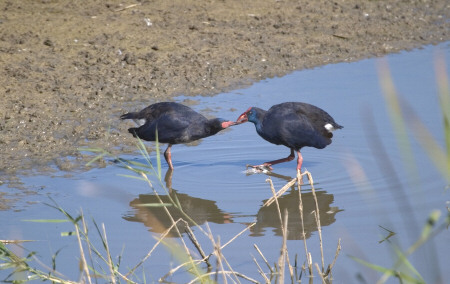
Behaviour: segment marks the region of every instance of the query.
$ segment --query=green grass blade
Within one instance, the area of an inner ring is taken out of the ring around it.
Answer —
[[[439,93],[439,98],[441,110],[443,116],[444,128],[445,139],[446,143],[447,161],[447,167],[450,172],[450,89],[448,79],[448,74],[446,69],[445,60],[445,56],[443,51],[436,56],[435,63],[435,69],[436,77]]]
[[[146,179],[142,177],[138,176],[129,175],[125,174],[118,174],[118,176],[127,177],[127,178],[131,178],[143,181],[146,181]]]
[[[126,160],[124,160],[128,163],[132,165],[144,168],[153,168],[147,164],[142,163],[134,161]]]
[[[363,265],[371,269],[382,273],[387,274],[391,276],[395,276],[395,271],[392,270],[378,265],[373,264],[358,258],[353,256],[349,256],[350,258]]]
[[[415,278],[402,272],[397,271],[392,269],[390,269],[377,265],[368,262],[353,256],[348,256],[357,262],[375,271],[382,273],[387,276],[393,277],[397,277],[401,279],[409,281],[411,283],[426,283],[423,280]]]
[[[406,129],[407,125],[411,130],[413,135],[420,144],[444,178],[450,183],[450,125],[448,125],[450,122],[450,95],[446,89],[445,83],[441,83],[443,91],[440,92],[441,106],[444,118],[444,128],[447,146],[447,154],[434,138],[429,131],[406,101],[399,97],[395,88],[388,65],[385,61],[380,61],[379,70],[380,83],[383,90],[383,94],[394,129],[398,146],[401,152],[405,167],[409,172],[410,176],[414,177],[418,176],[418,171]],[[444,81],[447,79],[442,79],[438,81]],[[442,93],[447,92],[447,94]]]
[[[151,161],[150,156],[146,148],[144,143],[143,142],[140,138],[137,138],[138,148],[140,150],[141,154],[147,162],[148,166],[153,169],[153,167]]]
[[[102,153],[98,155],[88,162],[87,161],[86,166],[89,166],[98,160],[102,158],[107,155],[109,154],[107,152],[103,152],[105,153]]]
[[[441,211],[439,210],[433,210],[430,215],[424,227],[421,235],[421,239],[425,240],[429,238],[435,225],[438,221],[439,220],[441,215]]]
[[[195,277],[198,278],[202,278],[201,276],[206,273],[203,269],[200,264],[196,264],[191,255],[182,248],[178,243],[171,239],[165,238],[161,242],[164,246],[175,258],[180,264],[186,264],[185,270]],[[201,283],[212,283],[208,277],[207,279],[202,279]]]
[[[439,219],[441,215],[441,211],[439,210],[433,210],[430,214],[426,223],[422,231],[420,238],[408,249],[407,254],[411,254],[413,253],[428,240],[433,237],[433,236],[436,232],[433,230]],[[443,225],[445,226],[445,222]]]
[[[58,249],[52,257],[52,267],[53,271],[56,271],[56,259],[59,253],[61,252],[62,248],[60,249]]]
[[[0,240],[0,244],[19,244],[29,242],[33,242],[37,240]]]
[[[178,209],[182,211],[182,207],[180,202],[176,193],[174,193],[173,196],[173,201]]]
[[[59,211],[64,215],[65,215],[67,219],[75,225],[76,225],[78,221],[80,218],[80,216],[76,217],[78,218],[73,218],[69,213],[62,208],[50,197],[49,198],[54,204],[54,205],[46,203],[43,204],[47,204],[46,205],[53,208]]]
[[[415,275],[420,281],[420,282],[424,282],[423,278],[422,277],[419,272],[418,272],[407,258],[407,257],[399,248],[395,247],[394,246],[394,250],[397,255],[398,259],[398,262],[405,267]],[[402,273],[402,274],[404,278],[406,274]],[[417,278],[412,278],[412,275],[411,277],[412,279],[416,279]]]
[[[439,145],[430,132],[426,127],[408,104],[404,101],[404,107],[409,111],[405,112],[408,123],[413,135],[425,151],[430,159],[432,161],[436,168],[446,180],[450,183],[450,168],[447,164],[447,155],[444,149]]]
[[[152,172],[146,170],[130,167],[132,166],[126,165],[120,165],[122,166],[118,166],[124,169],[126,169],[131,171],[139,175],[145,174],[148,175],[152,175]],[[120,175],[124,175],[122,174],[117,174]]]
[[[385,100],[390,120],[394,128],[394,133],[396,137],[397,145],[402,155],[402,159],[406,168],[407,168],[412,176],[416,176],[417,170],[411,145],[408,136],[406,124],[403,116],[402,107],[394,84],[392,78],[388,64],[386,60],[379,60],[378,72],[382,89],[382,94]]]

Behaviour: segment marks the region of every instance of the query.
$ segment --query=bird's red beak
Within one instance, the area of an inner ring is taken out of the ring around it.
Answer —
[[[252,108],[249,108],[249,109],[240,115],[236,121],[236,124],[239,124],[244,123],[248,121],[248,117],[247,115],[248,111]]]
[[[248,121],[247,113],[246,112],[242,114],[241,114],[236,121],[236,124],[239,124],[244,123]]]
[[[236,122],[230,121],[224,121],[226,122],[222,122],[221,125],[223,129],[224,129],[237,124]]]

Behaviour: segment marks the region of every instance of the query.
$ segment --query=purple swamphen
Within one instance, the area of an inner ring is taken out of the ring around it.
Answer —
[[[159,102],[151,105],[138,112],[132,112],[124,114],[119,118],[124,119],[133,119],[144,123],[139,127],[127,129],[134,137],[138,137],[143,140],[150,141],[155,141],[157,138],[159,142],[169,144],[164,154],[165,159],[170,169],[174,170],[171,159],[171,148],[173,144],[187,143],[213,135],[228,127],[237,124],[234,122],[225,120],[220,118],[208,119],[187,106],[173,102]],[[156,137],[156,131],[158,131],[158,137]]]
[[[337,124],[331,116],[323,110],[311,104],[296,102],[285,102],[271,107],[268,111],[255,107],[251,107],[238,118],[236,122],[238,124],[249,121],[255,124],[257,133],[263,138],[269,142],[278,145],[283,145],[291,149],[290,155],[285,158],[267,162],[261,165],[252,167],[261,169],[265,167],[271,169],[271,165],[293,160],[295,157],[294,151],[298,153],[297,170],[301,170],[303,158],[300,152],[301,148],[306,146],[313,147],[320,149],[324,148],[332,142],[331,138],[333,137],[332,131],[343,128],[341,125]]]

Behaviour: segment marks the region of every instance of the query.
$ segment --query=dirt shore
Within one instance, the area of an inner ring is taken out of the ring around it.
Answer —
[[[450,3],[445,0],[425,1],[358,1],[354,0],[318,1],[263,0],[249,1],[115,1],[48,0],[36,1],[11,1],[0,2],[0,185],[16,174],[31,170],[41,172],[53,167],[68,171],[77,168],[77,159],[81,159],[76,148],[84,146],[99,146],[120,151],[134,150],[133,141],[117,117],[125,111],[142,107],[153,102],[167,100],[176,95],[210,95],[241,86],[264,78],[283,75],[293,71],[332,63],[357,60],[450,40]]]

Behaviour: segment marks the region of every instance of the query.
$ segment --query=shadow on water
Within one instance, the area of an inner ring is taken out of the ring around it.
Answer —
[[[173,170],[168,169],[165,178],[166,186],[169,191],[170,197],[167,195],[141,194],[129,203],[135,213],[122,217],[127,221],[143,223],[152,232],[162,234],[172,225],[172,220],[183,218],[183,214],[174,206],[170,205],[170,199],[177,201],[185,213],[190,216],[197,225],[201,225],[207,222],[219,224],[234,223],[235,214],[226,212],[218,207],[216,201],[194,197],[180,192],[172,187]],[[288,240],[302,240],[302,226],[300,217],[298,188],[293,184],[288,193],[278,198],[278,204],[281,212],[288,211]],[[275,236],[283,236],[276,203],[272,203],[268,205],[262,205],[256,214],[250,216],[255,218],[255,225],[250,228],[250,236],[257,237],[264,236],[267,229],[272,228]],[[320,222],[322,227],[333,224],[336,220],[336,214],[344,210],[332,206],[335,196],[319,188],[316,192],[320,214]],[[303,189],[302,195],[304,231],[307,239],[318,229],[314,213],[316,209],[312,191]],[[266,175],[287,182],[292,181],[291,177],[267,171]],[[178,228],[181,232],[185,231],[185,226],[195,227],[193,223],[178,223]],[[264,199],[261,204],[265,204],[268,199]],[[245,226],[250,224],[246,222],[241,223]],[[166,213],[166,207],[171,216]],[[161,201],[164,205],[158,205]],[[177,236],[174,232],[171,236]]]

